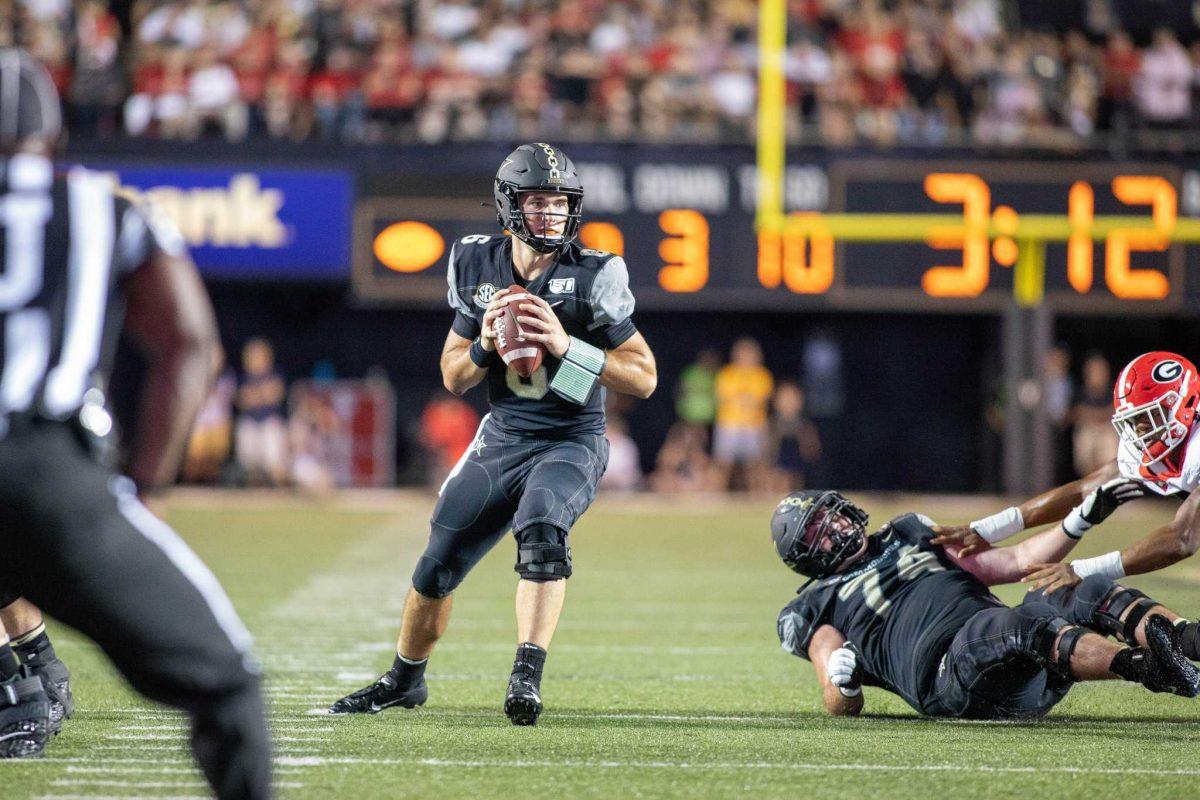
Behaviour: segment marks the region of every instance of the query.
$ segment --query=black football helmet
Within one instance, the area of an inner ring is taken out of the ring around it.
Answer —
[[[577,236],[581,221],[583,194],[583,187],[575,166],[568,156],[560,149],[549,144],[539,142],[521,145],[504,160],[497,172],[494,185],[494,193],[498,223],[505,229],[540,253],[553,253]],[[552,192],[566,195],[568,204],[566,224],[562,236],[539,236],[529,232],[521,209],[520,194],[525,192]]]
[[[819,579],[836,574],[847,558],[859,553],[866,536],[868,514],[837,491],[796,491],[783,499],[776,508],[771,521],[771,533],[777,553],[786,565],[794,571],[811,579]],[[834,520],[840,516],[852,523],[848,530],[833,527]],[[822,549],[822,542],[827,538],[830,544],[829,549]]]

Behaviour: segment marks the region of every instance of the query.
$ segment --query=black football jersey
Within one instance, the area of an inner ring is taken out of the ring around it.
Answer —
[[[0,311],[0,439],[13,413],[65,420],[80,408],[86,390],[105,382],[121,321],[123,280],[148,260],[156,248],[182,252],[184,247],[177,230],[118,195],[112,178],[77,167],[57,177],[50,161],[35,155],[18,155],[0,162]]]
[[[568,334],[603,349],[614,349],[637,332],[631,318],[635,306],[623,258],[606,252],[584,248],[573,242],[561,249],[558,260],[524,288],[548,301]],[[523,378],[496,357],[488,370],[487,381],[493,422],[503,429],[521,435],[569,435],[577,433],[604,433],[605,390],[597,384],[586,404],[580,406],[555,394],[548,386],[560,361],[547,354],[541,367],[530,378]],[[456,311],[452,329],[463,338],[473,339],[479,335],[485,310],[496,291],[521,283],[514,275],[511,238],[504,235],[470,235],[456,241],[451,249],[448,266],[449,304]]]
[[[981,610],[1003,605],[982,582],[953,563],[940,547],[927,543],[934,536],[929,519],[912,513],[896,518],[869,539],[867,559],[859,568],[812,583],[781,611],[776,627],[784,650],[808,659],[808,648],[815,630],[825,623],[834,627],[861,649],[865,683],[894,691],[918,711],[927,712],[939,663],[956,634],[970,617]]]

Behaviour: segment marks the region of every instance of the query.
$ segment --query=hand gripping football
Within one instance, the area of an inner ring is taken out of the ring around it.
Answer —
[[[525,339],[523,329],[516,319],[520,313],[519,304],[531,296],[520,286],[514,285],[509,287],[509,294],[504,297],[503,310],[493,323],[496,348],[505,364],[513,368],[521,377],[528,378],[541,366],[546,352],[544,345],[540,342]]]

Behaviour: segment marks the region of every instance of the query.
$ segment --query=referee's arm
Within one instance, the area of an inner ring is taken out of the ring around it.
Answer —
[[[125,330],[145,353],[149,365],[141,388],[137,428],[129,455],[128,472],[143,496],[168,486],[176,477],[192,425],[223,362],[214,313],[193,261],[185,252],[172,253],[155,248],[145,263],[129,276]]]

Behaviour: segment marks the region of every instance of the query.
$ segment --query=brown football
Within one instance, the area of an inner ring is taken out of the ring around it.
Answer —
[[[493,329],[497,351],[506,365],[512,367],[521,377],[528,378],[541,366],[546,352],[544,345],[540,342],[525,339],[523,329],[516,319],[520,313],[519,304],[530,297],[523,287],[513,285],[509,287],[510,294],[505,296],[503,310],[493,323]]]

